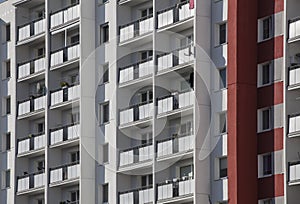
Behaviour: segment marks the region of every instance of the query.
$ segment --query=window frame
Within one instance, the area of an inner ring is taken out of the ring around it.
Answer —
[[[106,184],[102,184],[102,203],[109,203],[109,183],[104,183]]]
[[[11,170],[9,169],[5,170],[3,170],[1,175],[2,177],[1,181],[2,179],[2,181],[1,185],[2,189],[9,189],[11,186]]]
[[[228,28],[227,21],[222,21],[224,22],[220,22],[216,24],[215,39],[216,37],[215,41],[215,45],[216,47],[227,44],[228,40]],[[221,41],[221,37],[223,33],[220,31],[224,31],[224,30],[221,30],[221,28],[224,24],[225,28],[225,31],[224,41]]]
[[[221,67],[223,68],[219,68],[218,71],[218,80],[219,78],[218,83],[218,90],[222,90],[227,89],[228,85],[227,87],[227,67]],[[223,76],[221,72],[224,71],[225,69],[225,79],[224,79],[222,77]],[[225,80],[225,84],[224,81],[224,80]]]
[[[106,143],[102,145],[102,151],[103,153],[102,156],[103,154],[102,159],[103,164],[109,164],[109,143]]]
[[[109,42],[110,38],[109,37],[110,32],[109,31],[109,23],[107,22],[100,25],[100,45],[104,44]],[[107,32],[107,33],[104,32],[108,31]],[[105,30],[106,29],[108,30]]]
[[[107,102],[100,103],[99,106],[99,125],[105,125],[109,123],[110,123],[110,105],[109,101],[105,101]],[[105,113],[109,114],[105,117]],[[107,110],[104,108],[107,107]],[[108,117],[107,118],[107,119],[104,118]]]

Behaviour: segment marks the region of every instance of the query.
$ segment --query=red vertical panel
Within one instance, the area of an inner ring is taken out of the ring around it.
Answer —
[[[256,131],[257,115],[256,116],[257,108],[257,72],[256,74],[257,66],[257,1],[241,0],[228,0],[228,90],[228,180],[229,204],[250,204],[257,203],[257,135]]]

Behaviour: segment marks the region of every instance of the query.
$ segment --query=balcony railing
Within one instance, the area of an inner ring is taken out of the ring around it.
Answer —
[[[77,4],[73,4],[60,10],[55,12],[51,14],[50,18],[51,24],[51,28],[54,28],[62,25],[72,21],[79,18],[80,16],[80,9],[79,2],[75,3]]]
[[[42,187],[45,185],[45,173],[44,171],[40,171],[32,174],[29,174],[22,176],[17,177],[17,192],[21,192],[31,190],[29,189],[34,189]]]
[[[187,152],[194,149],[194,138],[192,134],[190,133],[183,135],[175,135],[170,138],[165,139],[160,141],[157,141],[157,157],[160,157],[169,156],[173,154],[183,152],[181,153]]]
[[[18,65],[18,79],[21,79],[29,76],[40,72],[45,70],[46,66],[46,63],[45,58],[46,57],[42,56],[22,63],[20,63]]]
[[[51,52],[51,63],[50,61],[51,67],[59,65],[65,63],[63,62],[71,61],[71,60],[79,58],[80,54],[80,47],[79,42],[68,46],[55,51]]]
[[[152,203],[153,201],[154,191],[152,186],[146,186],[148,187],[143,187],[141,188],[128,191],[119,193],[119,204],[143,204]]]
[[[45,22],[46,22],[44,18],[40,18],[24,25],[19,26],[17,27],[18,31],[18,41],[21,41],[29,38],[33,36],[35,36],[42,33],[46,31]]]
[[[289,123],[288,134],[291,135],[298,133],[300,134],[300,114],[296,114],[292,115],[289,115],[288,120],[289,118]]]
[[[80,168],[79,161],[71,164],[63,165],[55,168],[51,168],[50,171],[50,182],[51,184],[68,180],[79,178],[80,174]]]
[[[298,162],[289,162],[288,165],[289,172],[288,177],[288,181],[291,183],[295,182],[299,182],[300,180],[300,161],[296,161]]]
[[[171,181],[167,181],[164,183],[158,184],[157,191],[157,197],[158,201],[160,200],[171,199],[177,197],[183,196],[190,195],[194,193],[194,181],[193,177],[187,177],[183,178],[174,179]]]
[[[288,34],[289,39],[294,39],[300,36],[300,17],[299,17],[289,20],[288,25],[289,23],[288,27],[289,25],[289,36]]]
[[[50,130],[50,145],[54,145],[57,144],[67,141],[73,140],[79,138],[80,130],[80,124],[71,124],[69,125],[68,125],[60,127],[53,129]]]
[[[163,10],[157,12],[158,18],[158,28],[161,28],[177,22],[182,21],[191,17],[194,16],[194,9],[190,9],[189,6],[189,1],[187,1]]]
[[[179,65],[191,62],[194,60],[194,52],[193,45],[187,45],[187,46],[180,48],[169,53],[167,53],[161,54],[157,56],[157,64],[158,62],[157,70],[158,72],[162,71],[167,70],[178,65]]]
[[[150,144],[145,144],[135,147],[131,148],[126,150],[120,151],[120,167],[136,163],[147,161],[152,159],[153,155],[153,150],[152,143],[148,143]]]
[[[18,140],[18,153],[19,155],[22,154],[32,151],[38,150],[44,148],[46,143],[45,142],[45,133],[43,132],[44,133],[34,134],[36,135],[31,135],[28,137],[21,139]]]
[[[120,125],[122,125],[137,121],[149,118],[152,116],[153,108],[153,103],[152,101],[148,101],[143,103],[131,106],[128,108],[121,110],[120,111]]]
[[[150,15],[135,21],[119,27],[120,37],[120,43],[131,39],[135,37],[140,36],[142,35],[150,32],[153,31],[153,14]]]
[[[179,93],[177,92],[173,93],[170,95],[162,97],[157,99],[158,109],[158,114],[161,114],[171,112],[171,111],[183,108],[188,107],[194,104],[194,92],[192,91],[188,91],[186,92]]]
[[[45,108],[46,101],[46,97],[43,95],[41,96],[33,96],[29,99],[28,99],[21,101],[18,102],[18,116],[24,115],[30,113],[30,112],[34,112]]]
[[[127,66],[123,68],[120,68],[120,73],[119,82],[120,84],[132,81],[138,79],[148,76],[149,76],[153,73],[154,61],[152,57],[151,58],[144,60],[143,60],[140,62]]]
[[[57,105],[67,101],[71,101],[75,99],[79,98],[80,92],[80,86],[78,85],[74,85],[69,87],[64,88],[56,89],[58,90],[51,91],[51,106]]]
[[[289,68],[289,86],[293,86],[300,85],[300,66],[298,65],[299,66],[294,66]],[[299,22],[300,24],[300,21]]]

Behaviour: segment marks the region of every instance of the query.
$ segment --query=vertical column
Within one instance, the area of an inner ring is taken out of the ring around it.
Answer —
[[[257,107],[257,57],[257,1],[239,0],[229,0],[228,3],[228,176],[229,204],[240,204],[238,203],[250,204],[257,203]]]

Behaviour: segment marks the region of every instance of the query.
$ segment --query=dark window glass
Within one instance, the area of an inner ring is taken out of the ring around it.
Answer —
[[[268,39],[270,36],[270,31],[271,19],[270,17],[263,20],[263,39]]]
[[[6,150],[10,150],[11,148],[11,133],[6,133],[5,137],[6,137],[5,141],[6,139]]]
[[[262,124],[263,122],[262,126],[262,129],[265,130],[269,129],[270,127],[270,110],[268,109],[269,110],[264,110],[262,113]]]
[[[226,68],[221,69],[219,70],[220,78],[220,89],[226,88],[227,86],[227,72]]]
[[[6,41],[10,41],[11,39],[11,26],[12,25],[8,24],[6,26]]]
[[[227,176],[227,158],[221,158],[219,159],[220,173],[220,178],[228,177]]]
[[[263,158],[263,175],[267,175],[272,174],[272,158],[271,154],[267,155],[264,155]]]
[[[270,83],[270,64],[265,64],[264,66],[263,64],[262,70],[263,68],[262,73],[262,84],[264,85]]]
[[[104,184],[102,187],[103,193],[103,203],[107,203],[108,202],[109,188],[108,184]]]
[[[226,37],[227,39],[226,34],[226,23],[222,24],[220,24],[219,27],[219,44],[223,44],[226,43],[227,40]]]

